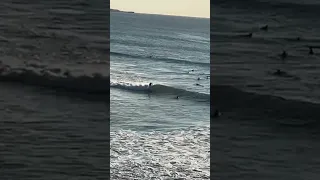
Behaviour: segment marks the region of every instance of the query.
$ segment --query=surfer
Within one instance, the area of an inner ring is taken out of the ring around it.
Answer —
[[[148,86],[148,87],[147,91],[151,93],[152,92],[151,88],[152,84],[151,81]]]
[[[199,76],[197,79],[198,80],[200,80]]]
[[[251,38],[253,34],[254,33],[250,33],[246,35],[243,35],[243,37],[250,37]]]
[[[313,50],[311,46],[309,46],[309,54],[312,55],[314,54]]]
[[[66,70],[63,74],[64,76],[69,77],[70,77],[70,73],[71,74],[69,70]]]
[[[279,69],[277,69],[277,71],[272,74],[280,76],[284,74],[286,72],[284,72]]]
[[[268,25],[266,25],[262,27],[259,29],[266,31],[268,30]]]
[[[222,115],[220,111],[219,110],[215,110],[214,115],[213,113],[213,117],[217,118],[221,116]]]
[[[176,99],[179,99],[179,96],[176,96]]]
[[[285,49],[281,55],[281,59],[284,60],[288,55],[286,51],[285,52]]]
[[[203,85],[197,83],[194,85],[203,87]]]

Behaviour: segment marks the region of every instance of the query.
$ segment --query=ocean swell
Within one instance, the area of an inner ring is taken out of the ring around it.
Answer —
[[[150,88],[149,85],[136,85],[128,83],[117,83],[111,82],[110,85],[111,87],[130,91],[134,92],[147,93],[151,95],[167,96],[171,96],[174,97],[179,96],[179,98],[188,99],[190,99],[201,102],[210,102],[210,95],[186,90],[173,87],[159,84],[152,85]]]
[[[211,113],[217,108],[223,112],[224,116],[231,118],[241,119],[245,119],[247,120],[251,119],[256,120],[271,119],[280,120],[288,120],[288,125],[301,125],[312,124],[320,119],[320,115],[319,110],[320,108],[320,104],[309,102],[297,100],[290,99],[286,99],[281,97],[270,95],[261,94],[253,92],[247,92],[236,88],[231,86],[217,85],[213,85],[211,88]],[[297,124],[292,124],[292,120],[299,120],[297,121],[293,121]]]
[[[109,77],[98,73],[94,73],[90,75],[78,75],[80,76],[73,75],[71,71],[67,69],[53,68],[48,67],[44,65],[31,64],[27,67],[12,67],[8,65],[0,64],[0,81],[5,82],[14,82],[29,85],[39,86],[43,87],[63,90],[68,91],[87,93],[104,94],[109,94],[110,90],[109,81]]]

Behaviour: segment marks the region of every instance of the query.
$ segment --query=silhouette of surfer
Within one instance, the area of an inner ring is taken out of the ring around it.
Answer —
[[[219,110],[215,110],[214,114],[213,115],[214,118],[217,118],[221,116],[222,115],[220,111]]]
[[[148,88],[148,92],[152,92],[151,88],[152,84],[150,81]]]
[[[286,59],[288,55],[286,51],[284,49],[281,55],[281,58],[284,62],[285,59],[285,57]]]
[[[70,71],[66,70],[68,71],[66,71],[62,74],[66,76],[66,77],[70,77],[70,73],[71,75]]]
[[[284,73],[286,72],[284,72],[279,69],[277,69],[277,71],[272,74],[279,76],[286,74]]]
[[[266,25],[262,27],[259,29],[266,31],[268,30],[268,25]]]
[[[243,35],[243,37],[247,37],[251,38],[253,34],[254,33],[250,33],[246,35]]]
[[[309,50],[309,55],[313,55],[314,54],[313,49],[310,45]]]
[[[179,99],[179,96],[176,96],[176,99]]]

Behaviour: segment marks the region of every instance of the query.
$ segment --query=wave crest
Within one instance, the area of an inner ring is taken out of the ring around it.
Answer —
[[[96,93],[109,94],[110,90],[109,81],[109,76],[104,76],[98,73],[94,73],[90,75],[82,75],[76,76],[72,74],[70,70],[66,69],[54,68],[49,68],[45,66],[40,66],[36,65],[29,67],[12,68],[11,66],[5,65],[0,65],[0,81],[7,82],[14,82],[23,83],[23,84],[40,86],[50,88],[67,90],[68,91],[74,91],[88,93]]]
[[[147,85],[136,85],[128,83],[112,83],[112,81],[110,86],[115,88],[132,91],[136,92],[140,92],[149,93],[155,95],[179,96],[180,98],[191,99],[198,101],[205,102],[210,102],[210,95],[197,92],[190,91],[173,87],[159,84],[156,84],[150,87]]]

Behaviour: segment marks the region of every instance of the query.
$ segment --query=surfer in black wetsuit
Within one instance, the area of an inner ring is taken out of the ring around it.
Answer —
[[[200,80],[200,78],[199,78],[196,80]]]
[[[253,34],[254,33],[250,33],[246,35],[243,35],[243,37],[247,37],[251,38]]]
[[[213,115],[214,118],[217,118],[221,116],[221,112],[219,110],[215,110],[214,114]]]
[[[283,51],[282,55],[281,53],[281,59],[284,60],[288,55],[286,51]]]
[[[176,99],[179,99],[179,96],[176,96]]]
[[[276,69],[278,70],[272,74],[277,75],[279,75],[277,76],[283,75],[284,71],[283,73],[280,69]]]
[[[66,70],[63,74],[64,76],[69,77],[71,76],[71,74],[69,70]]]
[[[147,92],[148,91],[149,92],[153,91],[151,89],[152,83],[150,81],[148,88]]]
[[[314,54],[313,49],[310,45],[309,50],[309,55],[313,55]]]
[[[268,25],[266,25],[262,27],[259,29],[266,31],[268,30]]]

